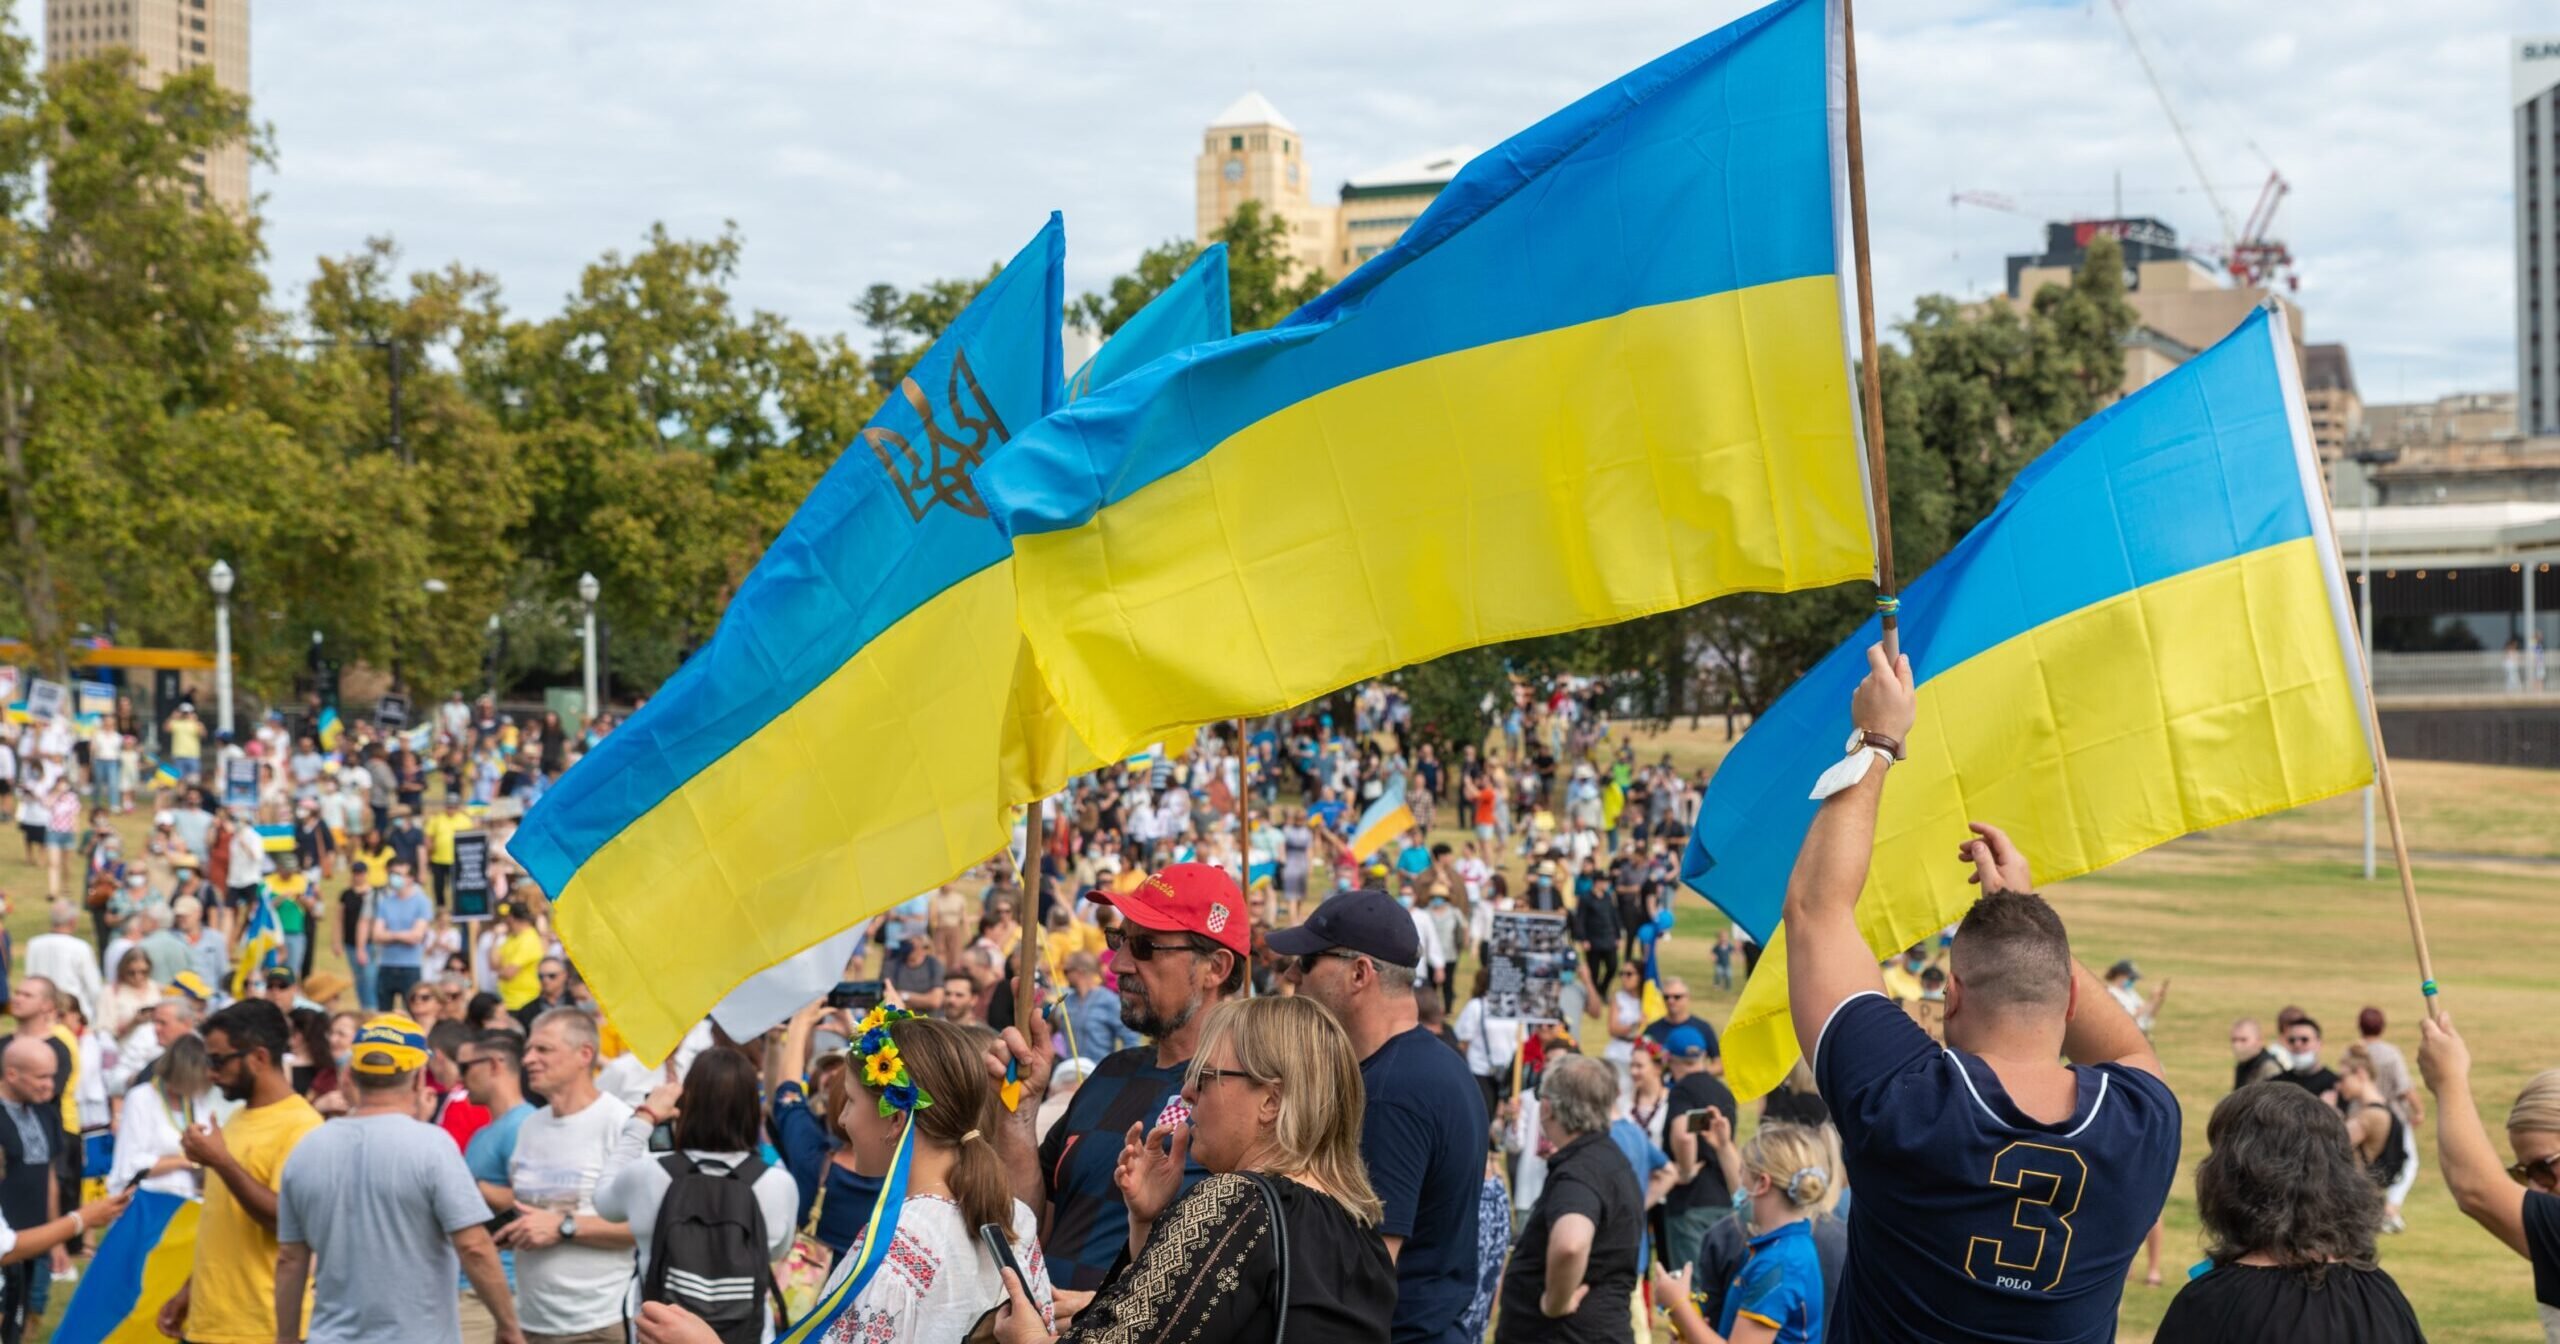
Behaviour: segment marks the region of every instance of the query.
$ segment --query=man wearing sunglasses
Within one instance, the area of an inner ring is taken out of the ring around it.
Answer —
[[[1302,993],[1329,1008],[1345,1027],[1361,1065],[1366,1094],[1361,1145],[1369,1176],[1385,1209],[1380,1230],[1398,1267],[1398,1300],[1390,1331],[1394,1344],[1464,1344],[1461,1321],[1472,1302],[1477,1269],[1478,1195],[1489,1147],[1483,1096],[1461,1056],[1420,1027],[1416,989],[1424,980],[1420,934],[1409,912],[1381,889],[1338,892],[1319,905],[1302,926],[1270,932],[1266,941],[1273,951],[1295,959],[1291,972]]]
[[[2337,1102],[2338,1075],[2321,1062],[2323,1036],[2319,1024],[2306,1016],[2284,1028],[2283,1043],[2295,1066],[2277,1077],[2300,1086],[2333,1105]]]
[[[1111,1053],[1097,1064],[1043,1140],[1034,1129],[1054,1061],[1046,1012],[1029,1024],[1006,1029],[999,1067],[1010,1058],[1024,1088],[1020,1103],[1003,1128],[999,1146],[1017,1197],[1045,1215],[1043,1245],[1055,1289],[1086,1293],[1096,1290],[1128,1241],[1127,1211],[1113,1176],[1130,1127],[1187,1124],[1190,1116],[1179,1096],[1206,1012],[1218,1003],[1244,993],[1250,953],[1250,912],[1232,876],[1209,864],[1170,864],[1123,893],[1094,891],[1091,900],[1118,908],[1122,923],[1106,935],[1125,1025],[1153,1042]],[[1195,1162],[1185,1175],[1185,1189],[1205,1173]]]

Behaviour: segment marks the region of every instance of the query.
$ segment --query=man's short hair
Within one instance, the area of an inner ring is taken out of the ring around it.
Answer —
[[[469,1041],[485,1054],[503,1058],[509,1070],[520,1072],[526,1038],[516,1032],[500,1029],[491,1029],[479,1033]]]
[[[398,1093],[410,1089],[419,1077],[420,1069],[409,1069],[391,1073],[369,1073],[350,1071],[348,1077],[357,1092],[370,1094]]]
[[[547,1025],[556,1027],[565,1034],[572,1046],[583,1046],[601,1056],[601,1040],[596,1017],[582,1008],[565,1006],[543,1012],[532,1024],[535,1031]]]
[[[1972,906],[1958,926],[1952,956],[1966,1006],[1996,1010],[2017,1007],[2062,1009],[2068,1004],[2073,972],[2068,935],[2058,914],[2040,895],[2026,892],[2002,892],[1983,897]]]
[[[230,1043],[240,1050],[260,1049],[266,1052],[272,1065],[280,1066],[289,1048],[291,1036],[290,1025],[284,1011],[270,1000],[253,997],[237,1001],[216,1012],[203,1023],[202,1031],[208,1035],[216,1031],[222,1032]]]
[[[166,996],[154,1005],[154,1012],[164,1009],[172,1011],[181,1023],[193,1030],[203,1016],[203,1008],[197,1000],[182,994]]]

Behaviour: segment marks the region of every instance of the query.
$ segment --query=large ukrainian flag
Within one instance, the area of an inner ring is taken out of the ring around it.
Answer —
[[[534,807],[508,848],[553,898],[555,927],[612,1021],[644,1059],[663,1059],[692,1024],[733,996],[732,1027],[783,1001],[793,1008],[832,985],[846,958],[808,953],[888,907],[948,880],[1007,844],[1011,805],[1056,789],[1070,771],[1098,762],[1068,731],[1037,677],[1025,678],[1007,543],[969,483],[969,469],[1060,402],[1063,225],[1055,215],[947,330],[828,473],[740,587],[711,642]],[[1223,250],[1203,260],[1158,302],[1194,315],[1188,322],[1143,314],[1105,348],[1118,368],[1228,330]]]
[[[1488,642],[1635,618],[1739,590],[1793,590],[1871,575],[1872,557],[1842,318],[1836,26],[1823,0],[1782,0],[1638,69],[1471,162],[1393,246],[1279,326],[1159,360],[1026,432],[976,477],[998,521],[1014,538],[1023,632],[1070,723],[1107,758],[1200,722],[1282,709],[1364,676]]]
[[[643,1059],[659,1060],[729,991],[753,974],[979,862],[1006,842],[999,783],[1019,639],[1005,538],[988,522],[967,470],[1058,404],[1062,383],[1063,223],[1055,215],[937,340],[861,436],[842,453],[740,587],[712,640],[532,808],[508,849],[553,899],[555,927],[607,1014]]]
[[[2083,424],[2022,472],[1993,513],[1902,595],[1902,645],[1919,683],[1920,722],[1886,789],[1859,927],[1878,958],[1922,940],[1959,918],[1978,893],[1952,858],[1974,819],[2008,828],[2045,882],[2083,874],[2185,833],[2311,802],[2369,783],[2373,768],[2348,603],[2288,330],[2281,315],[2260,310],[2220,344]],[[1684,862],[1684,879],[1768,946],[1723,1035],[1728,1081],[1740,1097],[1759,1096],[1781,1081],[1797,1055],[1780,919],[1787,879],[1817,807],[1808,791],[1851,734],[1849,703],[1879,629],[1872,620],[1757,719],[1711,780]]]

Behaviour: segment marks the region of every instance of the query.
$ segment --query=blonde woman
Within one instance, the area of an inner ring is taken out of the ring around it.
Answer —
[[[2532,1264],[2545,1340],[2560,1341],[2560,1252],[2560,1069],[2547,1069],[2528,1080],[2508,1114],[2507,1132],[2515,1163],[2501,1168],[2470,1090],[2470,1054],[2448,1014],[2421,1022],[2420,1072],[2438,1101],[2438,1162],[2459,1209]]]
[[[1359,1146],[1365,1091],[1349,1038],[1331,1013],[1305,996],[1228,1000],[1208,1012],[1182,1097],[1192,1112],[1190,1128],[1130,1129],[1116,1178],[1130,1212],[1130,1262],[1075,1318],[1064,1340],[1140,1344],[1197,1340],[1228,1344],[1263,1344],[1287,1325],[1288,1339],[1385,1343],[1396,1297],[1395,1269],[1378,1228],[1382,1207],[1369,1182]],[[1035,1344],[1050,1337],[1017,1285],[995,1328],[1002,1344]],[[1179,1190],[1186,1159],[1196,1159],[1212,1173],[1186,1194]]]
[[[1747,1196],[1748,1253],[1716,1292],[1716,1323],[1711,1329],[1689,1293],[1688,1274],[1655,1274],[1656,1299],[1668,1304],[1680,1344],[1818,1344],[1824,1337],[1825,1280],[1813,1235],[1814,1223],[1832,1192],[1834,1148],[1817,1129],[1783,1123],[1764,1124],[1749,1142],[1735,1146],[1720,1114],[1715,1120],[1714,1146],[1732,1189]]]

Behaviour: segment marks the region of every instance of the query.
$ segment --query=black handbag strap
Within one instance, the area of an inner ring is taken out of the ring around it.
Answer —
[[[1276,1192],[1267,1178],[1257,1172],[1247,1174],[1262,1196],[1272,1230],[1275,1250],[1279,1265],[1279,1297],[1275,1314],[1275,1326],[1272,1344],[1284,1344],[1287,1314],[1291,1290],[1291,1263],[1286,1225]]]

